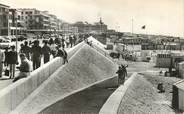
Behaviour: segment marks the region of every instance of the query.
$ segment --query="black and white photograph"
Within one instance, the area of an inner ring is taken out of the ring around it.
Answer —
[[[184,114],[184,0],[0,0],[0,114]]]

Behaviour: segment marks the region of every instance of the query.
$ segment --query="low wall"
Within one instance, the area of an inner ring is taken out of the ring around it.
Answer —
[[[22,79],[10,85],[2,90],[1,89],[0,96],[0,114],[6,114],[10,112],[16,108],[20,103],[44,82],[50,76],[60,67],[61,67],[63,62],[62,59],[63,58],[58,57],[45,64],[39,68],[32,72],[28,78]],[[72,48],[68,51],[68,58],[70,58],[83,44],[83,42],[79,44]]]
[[[126,81],[125,81],[124,85],[121,85],[108,99],[101,109],[99,113],[100,114],[117,114],[118,112],[118,111],[121,101],[130,85],[135,79],[135,78],[137,75],[137,73],[133,73],[131,77]]]

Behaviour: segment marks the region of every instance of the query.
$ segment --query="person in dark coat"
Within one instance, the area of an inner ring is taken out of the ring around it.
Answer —
[[[27,59],[30,60],[30,55],[31,49],[28,45],[28,43],[29,42],[25,41],[24,46],[22,48],[22,52],[20,52],[25,54]]]
[[[121,66],[120,65],[117,72],[116,72],[118,75],[118,85],[124,84],[125,78],[124,72]]]
[[[75,46],[76,45],[76,41],[77,39],[75,35],[73,37],[73,45]]]
[[[46,63],[51,60],[50,59],[51,49],[50,48],[47,44],[49,43],[47,41],[43,42],[45,43],[43,47],[42,48],[42,52],[44,59],[44,63]]]
[[[10,79],[15,77],[15,65],[18,64],[18,55],[16,51],[15,50],[15,46],[11,46],[11,51],[9,51],[8,56],[9,56],[8,61],[9,66],[10,64]]]
[[[39,41],[38,40],[34,41],[34,44],[31,49],[32,56],[33,66],[33,70],[34,70],[40,67],[41,63],[41,61],[42,49],[39,45]]]
[[[10,60],[9,57],[8,53],[9,54],[8,48],[5,48],[4,55],[5,53],[5,57],[4,66],[7,67],[8,67],[8,60]]]
[[[56,51],[57,49],[56,56],[57,57],[63,57],[64,55],[63,51],[59,48],[62,46],[58,45],[60,46],[56,46]]]

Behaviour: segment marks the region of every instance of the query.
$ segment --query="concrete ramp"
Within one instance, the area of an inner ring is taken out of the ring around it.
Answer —
[[[26,99],[13,111],[12,110],[11,114],[36,114],[58,101],[72,94],[76,91],[94,84],[95,83],[102,80],[107,79],[114,76],[117,69],[117,65],[107,58],[92,48],[87,45],[85,45],[76,52],[74,56],[71,57],[68,64],[65,65],[60,68],[51,76],[38,88]]]

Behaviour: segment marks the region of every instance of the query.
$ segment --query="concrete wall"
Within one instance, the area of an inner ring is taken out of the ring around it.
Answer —
[[[44,82],[52,74],[60,67],[61,67],[63,62],[62,58],[58,57],[56,58],[32,72],[31,71],[31,75],[28,78],[22,79],[14,83],[2,90],[1,89],[0,96],[0,114],[6,114],[13,110],[14,109],[28,96]],[[68,56],[69,58],[84,44],[83,42],[77,45],[73,48],[68,51]]]
[[[101,109],[99,113],[100,114],[117,114],[118,112],[118,111],[121,101],[125,94],[132,82],[133,83],[135,81],[137,74],[138,73],[133,73],[131,77],[127,80],[125,81],[124,85],[119,86],[116,90],[108,99]]]
[[[178,93],[179,101],[179,110],[180,110],[184,111],[184,90],[180,89],[178,89]]]

